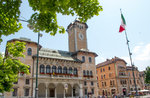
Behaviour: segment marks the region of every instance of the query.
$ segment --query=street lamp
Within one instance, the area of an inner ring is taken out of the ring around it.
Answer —
[[[39,55],[39,41],[41,36],[42,38],[42,33],[41,35],[39,31],[38,33],[38,37],[37,50],[37,56],[36,69],[36,81],[35,94],[35,98],[38,98],[38,69]],[[34,29],[33,25],[29,24],[27,25],[31,30]]]

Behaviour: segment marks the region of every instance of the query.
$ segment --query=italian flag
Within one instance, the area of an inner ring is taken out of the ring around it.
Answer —
[[[122,21],[120,27],[119,32],[121,32],[125,30],[126,22],[124,17],[122,13],[121,14],[121,19]]]

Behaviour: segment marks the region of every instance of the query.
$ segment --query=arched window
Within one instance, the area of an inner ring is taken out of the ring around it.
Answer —
[[[58,68],[58,73],[62,73],[62,67],[60,65]]]
[[[74,68],[74,75],[77,75],[78,73],[78,72],[77,68]]]
[[[93,76],[93,74],[91,70],[90,72],[90,76]]]
[[[43,74],[46,72],[44,71],[45,69],[44,65],[40,65],[40,73]]]
[[[89,63],[92,63],[92,60],[90,56],[89,59]]]
[[[29,48],[27,50],[27,55],[30,55],[28,56],[32,55],[32,50],[33,49]]]
[[[66,74],[67,74],[67,67],[64,67],[63,69],[63,73]]]
[[[85,58],[86,57],[82,56],[82,61],[85,62]]]
[[[52,66],[52,73],[56,73],[56,66]]]
[[[85,70],[83,70],[83,74],[85,77],[86,73],[85,75]]]
[[[89,71],[87,69],[87,76],[89,76]]]
[[[46,68],[46,73],[50,73],[50,65],[47,65]]]
[[[69,67],[69,74],[72,74],[72,69],[73,68]]]

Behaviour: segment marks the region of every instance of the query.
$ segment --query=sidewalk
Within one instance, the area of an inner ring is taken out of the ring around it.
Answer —
[[[128,98],[150,98],[150,95],[145,95],[147,96],[142,96],[130,97],[125,97]]]

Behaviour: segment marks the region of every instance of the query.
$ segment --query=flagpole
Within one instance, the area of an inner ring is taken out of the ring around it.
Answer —
[[[132,67],[132,73],[134,81],[135,88],[136,94],[137,95],[138,95],[136,82],[135,78],[134,69],[135,67],[132,60],[132,55],[131,57],[132,54],[130,50],[128,37],[126,32],[126,28],[125,31],[125,35],[127,43],[129,55],[130,59],[130,63]],[[121,8],[120,10],[121,14],[122,14]]]

